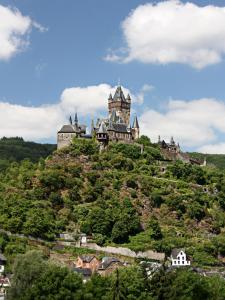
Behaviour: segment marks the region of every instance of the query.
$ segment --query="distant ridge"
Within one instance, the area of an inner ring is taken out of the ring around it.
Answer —
[[[44,144],[27,141],[26,141],[21,137],[16,137],[8,138],[4,137],[0,139],[0,171],[4,170],[9,164],[11,162],[17,162],[21,161],[25,159],[29,159],[33,162],[38,162],[41,157],[45,158],[51,154],[56,148],[56,145],[52,144]]]

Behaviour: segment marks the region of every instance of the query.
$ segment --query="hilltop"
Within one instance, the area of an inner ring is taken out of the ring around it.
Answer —
[[[170,254],[171,249],[175,247],[185,247],[196,265],[209,266],[222,264],[218,257],[225,255],[224,241],[225,215],[225,192],[224,188],[225,174],[217,169],[205,168],[196,165],[186,164],[179,161],[169,163],[165,161],[158,146],[150,143],[147,137],[142,137],[138,142],[145,145],[143,154],[138,144],[110,143],[107,151],[99,152],[98,144],[94,140],[74,139],[72,145],[57,151],[45,161],[41,160],[38,164],[27,161],[12,164],[0,177],[0,227],[11,232],[24,234],[51,240],[64,231],[91,234],[98,244],[122,245],[136,251],[150,249]]]

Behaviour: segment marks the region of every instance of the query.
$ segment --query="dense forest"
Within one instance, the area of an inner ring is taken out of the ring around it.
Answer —
[[[180,161],[172,162],[165,161],[158,146],[151,143],[147,137],[142,136],[136,144],[110,143],[107,151],[99,152],[98,144],[93,140],[74,139],[71,146],[54,152],[46,159],[41,159],[37,162],[26,159],[20,162],[14,161],[0,173],[0,228],[11,232],[42,238],[50,242],[65,231],[77,234],[81,232],[91,235],[95,242],[100,245],[123,245],[135,251],[151,249],[169,254],[174,247],[184,247],[191,258],[193,267],[218,268],[223,267],[223,259],[225,255],[225,171],[215,168],[186,164]],[[222,299],[217,292],[221,290],[220,295],[225,295],[225,287],[223,282],[216,278],[208,279],[187,270],[161,273],[148,280],[141,270],[133,272],[133,268],[121,271],[121,283],[121,298],[109,293],[113,286],[119,285],[116,273],[108,278],[95,277],[84,287],[81,282],[80,278],[66,270],[49,265],[45,269],[38,270],[42,274],[32,278],[32,291],[27,289],[28,295],[23,294],[16,299],[43,299],[37,293],[46,293],[44,282],[49,278],[48,284],[54,286],[53,279],[59,277],[58,284],[65,284],[64,290],[71,288],[75,294],[66,298],[51,297],[46,299]],[[0,237],[1,247],[6,256],[16,259],[16,254],[27,252],[26,244],[6,240],[4,236]],[[12,284],[12,293],[17,293],[18,282]],[[65,272],[65,281],[60,280],[60,272]],[[101,292],[102,297],[94,298],[93,293]],[[14,275],[19,267],[20,259],[15,267]],[[143,154],[138,143],[144,145]],[[176,287],[178,295],[173,292]],[[201,291],[202,298],[197,293]],[[215,293],[215,298],[209,293]],[[86,294],[86,298],[81,298]]]
[[[23,160],[24,159],[29,159],[33,162],[38,162],[40,158],[45,158],[50,154],[56,149],[56,145],[48,144],[41,144],[33,142],[29,142],[22,140],[24,139],[19,137],[9,138],[4,137],[0,139],[0,171],[4,170],[8,167],[10,163],[15,161],[18,162]]]

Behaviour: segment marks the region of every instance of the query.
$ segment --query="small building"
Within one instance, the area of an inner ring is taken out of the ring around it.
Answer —
[[[0,255],[0,274],[4,273],[5,267],[7,261],[5,257],[1,252]]]
[[[176,248],[172,250],[171,257],[171,265],[176,267],[189,266],[190,266],[190,262],[191,261],[187,260],[187,256],[184,249],[178,249]]]
[[[8,277],[5,277],[0,275],[0,300],[3,299],[5,299],[7,290],[10,286],[10,281]]]
[[[87,283],[88,278],[89,280],[92,274],[92,270],[89,268],[73,268],[73,271],[77,273],[82,275],[84,284],[86,281]]]
[[[83,256],[78,256],[76,263],[75,262],[76,268],[86,269],[84,268],[91,269],[92,273],[96,271],[98,268],[100,264],[100,261],[93,255],[81,255]]]
[[[101,275],[105,276],[110,274],[115,270],[119,268],[124,266],[124,265],[119,259],[112,257],[104,257],[102,260],[101,264],[99,265],[98,272]]]
[[[81,233],[80,236],[80,244],[83,245],[87,244],[87,235],[85,233]]]

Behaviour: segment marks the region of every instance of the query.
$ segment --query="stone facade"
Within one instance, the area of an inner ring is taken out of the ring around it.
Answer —
[[[92,132],[96,134],[96,137],[100,144],[100,150],[104,149],[107,145],[109,141],[116,141],[114,142],[120,141],[129,143],[133,143],[137,139],[139,138],[140,131],[137,116],[135,116],[132,127],[130,121],[131,99],[129,93],[126,98],[121,87],[122,86],[118,86],[115,93],[113,97],[112,97],[111,93],[108,99],[108,118],[104,119],[98,119],[96,125],[92,127]]]
[[[131,143],[135,140],[139,138],[140,131],[137,116],[135,116],[132,126],[130,124],[131,98],[129,94],[125,97],[121,86],[118,86],[113,97],[112,97],[111,93],[108,99],[108,117],[104,119],[97,119],[96,125],[92,122],[91,135],[86,135],[86,125],[79,125],[77,113],[75,114],[75,118],[73,123],[71,116],[68,125],[64,125],[58,133],[57,136],[57,148],[60,149],[66,146],[69,146],[71,142],[74,137],[83,138],[91,138],[95,136],[98,141],[100,145],[100,151],[104,149],[107,145],[109,141],[121,141]]]
[[[63,125],[59,132],[58,130],[57,137],[57,149],[60,149],[64,147],[69,146],[73,138],[77,137],[86,138],[91,138],[91,135],[87,135],[86,132],[86,126],[87,125],[79,124],[78,119],[77,112],[75,115],[74,122],[73,122],[71,116],[69,119],[70,124],[66,125]]]

